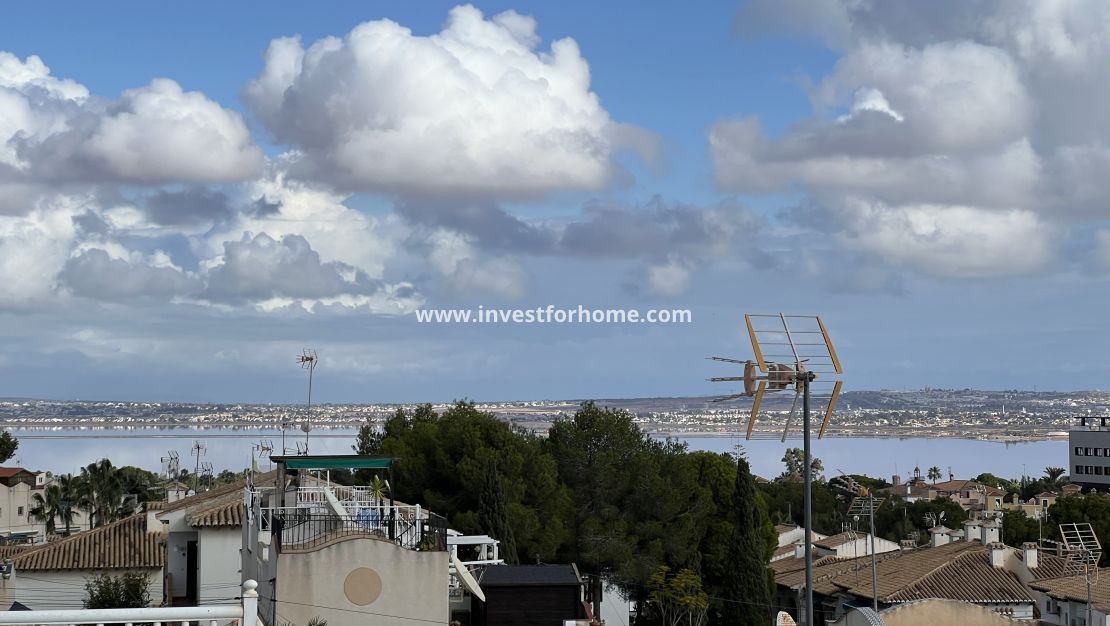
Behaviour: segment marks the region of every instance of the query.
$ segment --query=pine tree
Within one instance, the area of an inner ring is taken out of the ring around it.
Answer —
[[[768,582],[766,546],[762,530],[763,522],[761,518],[753,478],[747,461],[741,458],[738,462],[736,480],[733,495],[733,533],[728,552],[729,581],[724,591],[724,602],[722,607],[723,623],[736,626],[763,626],[770,622],[770,591]]]
[[[500,541],[500,554],[507,564],[517,564],[518,558],[514,536],[509,521],[503,488],[494,459],[486,462],[483,486],[479,496],[479,525],[492,537]]]

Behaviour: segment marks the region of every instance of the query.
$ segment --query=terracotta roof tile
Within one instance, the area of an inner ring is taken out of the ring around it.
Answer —
[[[187,516],[187,522],[194,527],[241,527],[245,508],[244,502],[240,499],[220,503]]]
[[[246,478],[240,478],[233,482],[219,486],[213,489],[180,499],[165,505],[161,511],[170,512],[218,500],[240,492],[246,487]],[[276,469],[269,472],[256,475],[254,482],[256,485],[275,480],[277,473]]]
[[[832,535],[814,542],[814,545],[826,549],[834,549],[855,539],[866,535],[848,532],[844,532],[834,535]]]
[[[1044,592],[1053,598],[1077,601],[1085,604],[1087,600],[1087,589],[1085,577],[1083,575],[1037,580],[1030,583],[1030,587]],[[1101,604],[1110,603],[1110,571],[1101,568],[1097,581],[1093,584],[1091,589],[1093,603]]]
[[[145,514],[136,514],[115,522],[63,539],[24,551],[13,558],[16,569],[26,571],[88,569],[118,569],[163,567],[164,563],[164,550],[160,545],[161,534],[147,532]]]

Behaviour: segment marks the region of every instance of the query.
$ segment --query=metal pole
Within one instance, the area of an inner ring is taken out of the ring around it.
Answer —
[[[307,408],[305,436],[306,437],[305,444],[305,454],[308,455],[309,431],[311,428],[311,407],[312,383],[315,361],[313,361],[309,368],[308,404]]]
[[[870,524],[870,545],[872,568],[873,604],[873,610],[878,614],[877,574],[877,559],[875,549],[875,528],[874,515],[875,503],[873,497],[868,496]]]
[[[1092,626],[1093,615],[1092,600],[1092,588],[1090,572],[1089,573],[1090,566],[1088,563],[1087,568],[1086,583],[1087,581],[1087,609],[1085,626]]]
[[[813,378],[813,372],[798,372],[797,381],[803,388],[803,428],[804,498],[804,529],[805,591],[805,626],[813,626],[814,622],[812,540],[812,480],[811,457],[810,414],[810,383]]]

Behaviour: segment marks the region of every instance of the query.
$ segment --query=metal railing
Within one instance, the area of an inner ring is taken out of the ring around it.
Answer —
[[[277,551],[310,549],[338,538],[350,536],[374,537],[392,542],[404,548],[425,551],[445,551],[447,547],[447,521],[441,516],[425,511],[418,517],[414,515],[416,507],[397,507],[381,506],[362,508],[350,515],[340,516],[333,513],[323,513],[303,507],[288,507],[261,510],[261,529],[271,531],[271,540]]]
[[[247,580],[242,585],[241,605],[182,607],[163,607],[116,609],[88,609],[25,611],[0,611],[0,625],[65,625],[94,624],[101,626],[108,624],[124,624],[128,626],[147,624],[158,626],[177,624],[184,626],[195,623],[205,626],[217,626],[230,622],[237,622],[241,626],[256,626],[258,602],[257,583],[253,580]]]

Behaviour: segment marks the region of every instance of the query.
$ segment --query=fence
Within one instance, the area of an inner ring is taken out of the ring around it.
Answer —
[[[0,625],[65,625],[94,624],[101,626],[108,624],[124,624],[128,626],[139,624],[152,624],[156,626],[179,624],[187,626],[191,623],[206,626],[217,626],[235,621],[241,626],[258,626],[257,612],[258,602],[257,583],[253,580],[247,580],[242,585],[241,605],[190,607],[162,607],[119,609],[94,609],[23,611],[0,611]]]
[[[262,509],[262,529],[271,531],[275,546],[279,552],[292,549],[309,549],[338,538],[348,536],[375,537],[393,542],[404,548],[425,551],[443,551],[447,549],[446,536],[447,524],[443,517],[426,511],[418,518],[413,507],[397,507],[381,506],[361,508],[351,516],[339,516],[332,513],[320,513],[307,508]]]

